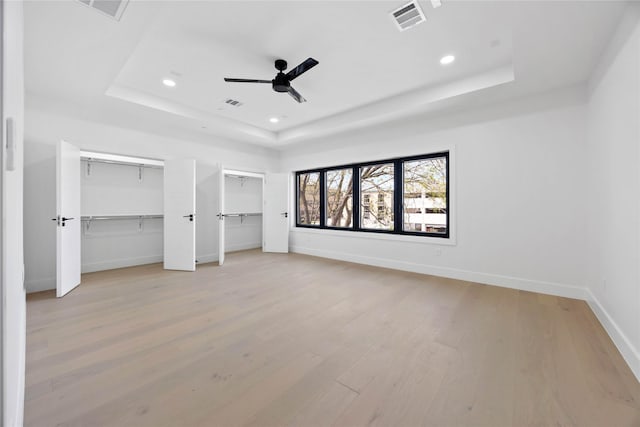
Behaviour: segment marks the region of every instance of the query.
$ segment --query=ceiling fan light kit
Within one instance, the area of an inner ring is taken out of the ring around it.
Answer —
[[[278,72],[273,80],[242,79],[234,78],[225,78],[225,82],[248,83],[268,83],[272,84],[272,88],[275,92],[284,93],[288,93],[295,100],[300,103],[306,102],[306,99],[295,90],[291,85],[291,81],[298,77],[318,64],[319,62],[313,58],[309,58],[285,74],[283,70],[286,70],[288,65],[286,61],[282,59],[277,59],[274,64]]]

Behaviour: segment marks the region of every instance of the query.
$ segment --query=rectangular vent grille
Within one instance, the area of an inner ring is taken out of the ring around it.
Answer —
[[[130,0],[78,0],[79,2],[92,8],[98,11],[119,21],[129,1]]]
[[[391,14],[400,31],[404,31],[427,20],[417,1],[413,1],[393,11]]]
[[[240,101],[235,100],[231,99],[227,99],[226,98],[225,103],[235,107],[239,107],[243,105]]]

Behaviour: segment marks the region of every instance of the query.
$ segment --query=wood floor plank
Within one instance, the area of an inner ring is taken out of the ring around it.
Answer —
[[[589,308],[581,301],[293,254],[267,254],[254,250],[229,254],[224,266],[199,265],[195,273],[164,271],[159,264],[87,274],[78,288],[60,300],[51,291],[28,296],[25,426],[279,426],[432,425],[461,426],[640,426],[640,385]]]
[[[333,425],[337,419],[351,403],[358,393],[334,381],[326,391],[325,393],[311,400],[301,407],[288,424],[282,424],[290,427],[303,426],[329,426]]]

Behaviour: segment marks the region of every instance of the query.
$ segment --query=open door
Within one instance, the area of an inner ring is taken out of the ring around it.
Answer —
[[[164,268],[171,270],[195,271],[195,185],[196,181],[195,172],[195,160],[187,159],[176,159],[164,161]]]
[[[62,297],[79,285],[81,278],[81,217],[80,196],[81,192],[80,183],[81,172],[80,149],[64,141],[59,141],[57,148],[56,167],[57,178],[56,185],[57,214],[55,219],[57,228],[57,249],[56,253],[57,265],[56,296]]]
[[[224,169],[221,164],[219,172],[219,207],[218,211],[219,227],[219,244],[218,248],[219,256],[219,265],[222,266],[224,262],[225,256],[225,223],[224,219],[225,205],[225,176]]]
[[[263,197],[264,201],[263,222],[264,237],[263,248],[263,252],[269,252],[288,253],[289,224],[289,215],[288,211],[289,207],[289,176],[286,174],[281,174],[267,173],[265,176]]]

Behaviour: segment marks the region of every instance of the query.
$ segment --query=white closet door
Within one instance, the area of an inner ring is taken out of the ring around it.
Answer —
[[[224,168],[220,165],[219,176],[219,210],[218,218],[219,228],[219,265],[222,266],[224,262],[225,256],[225,223],[224,219],[225,207],[225,179]]]
[[[263,231],[264,237],[263,252],[269,252],[288,253],[289,224],[289,178],[288,174],[280,174],[268,173],[265,175],[264,188],[264,194]]]
[[[57,297],[62,297],[80,284],[81,276],[81,222],[80,199],[81,190],[80,185],[81,168],[80,157],[80,149],[64,141],[60,141],[57,146],[56,169],[57,179],[56,183],[57,211],[55,220],[57,227],[57,281],[56,290]]]
[[[195,178],[195,160],[187,159],[165,160],[164,167],[164,269],[194,271],[195,267]]]

